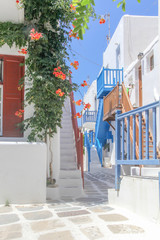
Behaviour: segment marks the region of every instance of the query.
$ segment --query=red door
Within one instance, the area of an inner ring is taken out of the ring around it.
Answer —
[[[0,54],[1,59],[2,57],[4,61],[4,69],[3,90],[3,136],[6,137],[21,137],[24,135],[21,131],[17,126],[17,124],[21,122],[23,119],[16,116],[15,117],[15,112],[20,109],[22,109],[22,105],[24,98],[24,91],[19,91],[18,88],[19,84],[19,80],[24,76],[24,67],[20,66],[20,63],[24,63],[24,57],[18,56],[9,56],[5,55],[1,56]]]

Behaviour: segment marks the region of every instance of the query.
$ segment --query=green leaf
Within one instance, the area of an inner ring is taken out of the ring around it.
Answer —
[[[141,1],[141,0],[137,0],[139,4]]]
[[[117,8],[119,8],[123,3],[123,1],[122,1],[117,4]]]
[[[80,29],[78,33],[80,39],[83,40],[83,36],[82,29]]]
[[[76,27],[75,27],[73,31],[73,32],[77,32],[81,29],[81,25],[80,25]]]
[[[90,0],[82,0],[81,5],[84,6],[90,3]]]

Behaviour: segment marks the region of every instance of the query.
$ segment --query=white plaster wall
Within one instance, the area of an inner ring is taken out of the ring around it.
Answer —
[[[124,70],[136,59],[139,52],[143,52],[144,50],[157,35],[158,33],[158,17],[140,16],[136,16],[124,15],[121,19],[114,33],[108,46],[103,54],[103,66],[105,67],[112,68],[116,68],[116,50],[119,44],[120,46],[120,55],[119,68],[125,67],[124,68]]]
[[[124,67],[126,68],[132,62],[136,59],[139,52],[143,52],[148,45],[152,42],[157,35],[158,33],[158,17],[154,16],[125,16],[124,19],[124,47],[125,45],[124,52]]]
[[[143,101],[143,105],[146,105],[153,102],[158,100],[158,96],[160,96],[160,81],[158,80],[159,64],[158,47],[159,46],[158,41],[149,52],[148,50],[148,54],[145,55],[144,60],[144,75],[142,75],[142,85]],[[154,68],[151,72],[149,69],[149,67],[147,63],[147,58],[150,54],[152,51],[154,55]],[[157,100],[156,98],[157,95]]]
[[[0,20],[1,22],[5,22],[9,21],[15,23],[19,23],[24,22],[24,10],[23,8],[19,9],[17,6],[16,0],[0,0]]]
[[[5,204],[6,201],[9,201],[9,203],[14,203],[18,204],[19,203],[23,204],[36,203],[41,203],[45,202],[46,198],[46,164],[47,158],[46,145],[43,143],[37,143],[15,142],[0,142],[0,200],[0,204]]]
[[[158,180],[149,179],[124,176],[122,179],[119,192],[117,196],[117,192],[113,189],[108,191],[109,204],[117,205],[124,208],[128,209],[133,212],[139,215],[149,218],[153,220],[160,220],[159,209],[159,187]]]
[[[116,68],[116,50],[118,46],[119,44],[120,46],[120,64],[119,68],[125,67],[124,66],[124,41],[123,37],[124,27],[123,28],[124,17],[122,17],[114,33],[108,46],[104,52],[103,55],[103,67],[112,68]]]
[[[98,110],[98,100],[95,101],[95,97],[97,100],[96,95],[97,97],[97,82],[98,81],[94,80],[88,89],[84,96],[83,102],[84,101],[85,103],[89,103],[91,104],[91,108],[88,110],[93,111]]]

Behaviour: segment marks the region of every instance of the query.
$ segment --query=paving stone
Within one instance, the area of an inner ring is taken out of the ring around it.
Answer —
[[[62,212],[63,210],[63,213],[65,209],[65,211],[69,211],[80,210],[82,208],[80,207],[70,207],[68,208],[63,209],[65,208],[63,208],[55,209],[56,212]]]
[[[103,215],[98,215],[99,217],[105,221],[110,222],[125,221],[129,219],[124,216],[119,214],[105,214]]]
[[[49,211],[38,211],[36,212],[31,212],[23,214],[24,217],[28,220],[36,220],[45,219],[49,218],[53,216],[51,212]]]
[[[52,204],[48,205],[48,208],[55,208],[53,209],[62,208],[67,208],[71,206],[68,204],[60,203],[56,203],[58,204]]]
[[[86,227],[88,228],[81,229],[82,233],[83,233],[91,240],[98,239],[104,237],[104,235],[100,232],[99,228],[95,226],[90,226],[92,227]]]
[[[43,206],[16,206],[16,208],[20,211],[33,211],[42,210],[43,208]]]
[[[39,240],[74,240],[74,239],[71,234],[70,231],[62,231],[60,232],[50,233],[42,235],[37,239]]]
[[[13,211],[12,208],[13,207],[3,206],[1,207],[0,208],[0,213],[7,213]]]
[[[77,201],[82,202],[88,202],[86,203],[94,202],[98,202],[103,200],[100,198],[92,197],[88,197],[86,198],[80,198],[76,199]]]
[[[75,224],[78,224],[76,225],[81,224],[91,223],[92,221],[92,219],[90,217],[86,216],[82,217],[78,217],[67,219],[69,220]]]
[[[19,221],[19,219],[18,215],[14,214],[7,214],[3,215],[0,215],[0,225],[12,223]]]
[[[63,212],[58,213],[56,214],[60,217],[67,217],[81,215],[89,214],[91,213],[86,210],[81,210],[77,211]]]
[[[63,222],[58,219],[54,219],[56,220],[50,220],[35,222],[31,223],[31,227],[34,232],[48,231],[49,230],[56,229],[62,227],[66,226],[65,225]]]
[[[20,224],[15,224],[13,225],[0,227],[0,240],[4,240],[15,239],[22,237],[22,231],[21,233],[22,228]]]
[[[109,225],[107,226],[112,233],[117,234],[131,234],[144,233],[144,230],[141,228],[137,226],[133,225],[124,224],[121,224],[117,225]]]
[[[107,207],[109,208],[105,207],[99,207],[95,206],[97,207],[92,207],[88,209],[96,213],[98,213],[107,212],[113,210],[113,208]]]

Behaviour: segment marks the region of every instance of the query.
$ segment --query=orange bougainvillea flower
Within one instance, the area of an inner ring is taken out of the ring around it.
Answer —
[[[20,109],[18,110],[20,111],[16,111],[15,114],[17,117],[22,118],[24,113],[24,110]]]
[[[79,41],[78,33],[74,33],[73,30],[70,30],[69,35],[70,39],[72,37],[78,39]],[[74,25],[74,27],[75,27],[75,26]]]
[[[81,116],[83,115],[78,112],[74,117],[75,118],[79,117],[77,118],[79,118],[83,117]]]
[[[104,24],[105,23],[105,19],[103,18],[101,18],[99,22],[100,24]]]
[[[20,1],[18,0],[16,0],[16,2],[18,5]]]
[[[31,41],[32,40],[36,41],[43,37],[42,33],[35,32],[35,31],[34,27],[30,32]]]
[[[56,94],[59,94],[61,91],[61,89],[58,89],[56,92]]]
[[[27,54],[27,48],[23,48],[19,51],[18,52],[18,53],[23,54]]]
[[[79,65],[78,61],[75,61],[69,65],[73,66],[77,71]]]
[[[65,94],[65,93],[60,90],[62,89],[58,89],[56,92],[57,95],[61,97]]]
[[[59,68],[54,68],[53,76],[54,75],[56,75],[54,76],[63,80],[67,79],[66,78],[66,75],[61,71],[61,67],[57,67]]]
[[[18,86],[18,91],[21,91],[24,86],[23,84],[22,84]]]
[[[90,109],[91,105],[88,103],[84,105],[84,111],[86,109]]]
[[[71,4],[70,5],[71,11],[75,11],[76,9],[76,7]]]
[[[79,106],[81,105],[82,101],[81,99],[75,102],[75,104]]]
[[[85,79],[81,85],[83,87],[87,86],[87,81],[86,83]]]

